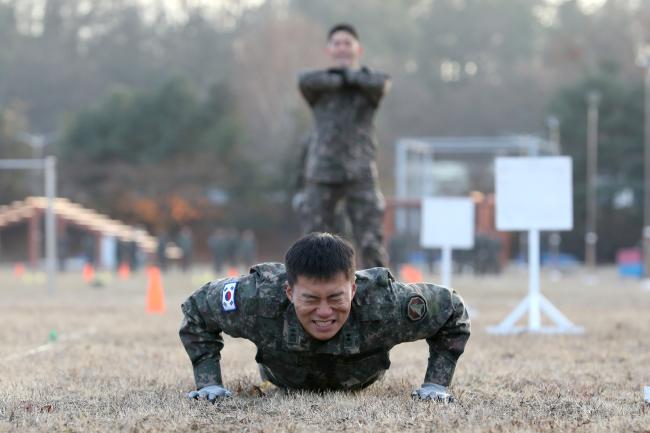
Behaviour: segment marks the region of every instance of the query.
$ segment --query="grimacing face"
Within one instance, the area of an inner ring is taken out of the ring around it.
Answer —
[[[331,35],[326,46],[326,52],[330,58],[333,64],[333,66],[343,68],[358,68],[361,55],[363,50],[358,40],[353,35],[346,31],[340,30]]]
[[[299,276],[292,287],[287,283],[286,290],[286,295],[293,304],[299,321],[309,335],[318,340],[327,340],[333,338],[346,322],[350,314],[352,300],[356,292],[356,284],[347,277],[343,272],[339,272],[336,276],[328,280],[315,279]]]

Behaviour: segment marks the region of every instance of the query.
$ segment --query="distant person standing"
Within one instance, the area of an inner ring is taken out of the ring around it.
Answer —
[[[69,251],[68,252],[69,246],[67,233],[62,229],[57,235],[57,243],[58,269],[63,272],[67,271],[66,270],[66,262],[68,257]]]
[[[253,231],[249,229],[243,231],[240,242],[240,258],[244,266],[249,267],[253,265],[256,261],[257,249],[257,244],[255,235]]]
[[[82,250],[85,263],[92,266],[96,266],[96,240],[94,236],[90,235],[85,235],[82,240]]]
[[[161,271],[166,271],[168,263],[167,251],[168,237],[166,233],[162,230],[158,232],[157,241],[156,254],[157,264]]]
[[[182,252],[182,258],[181,263],[182,271],[186,272],[190,269],[192,264],[193,246],[194,245],[192,232],[190,228],[184,225],[180,231],[178,237],[177,243]]]
[[[377,144],[374,121],[375,113],[390,84],[388,75],[359,66],[362,49],[356,29],[348,24],[338,24],[328,32],[326,50],[332,65],[329,69],[304,72],[299,77],[299,89],[314,113],[315,125],[314,133],[310,135],[303,168],[305,181],[304,200],[300,207],[304,232],[337,232],[336,209],[338,204],[344,201],[355,241],[361,253],[362,266],[366,268],[387,266],[387,255],[383,245],[383,225],[384,200],[379,188],[376,161]]]
[[[125,248],[126,254],[126,260],[130,267],[131,271],[137,271],[144,262],[143,253],[138,244],[138,240],[144,234],[144,230],[141,226],[137,226],[132,229],[131,238],[127,243]]]
[[[234,228],[227,230],[225,242],[225,260],[228,266],[232,268],[236,268],[239,266],[240,258],[239,244],[240,240],[240,234],[238,230]]]
[[[223,269],[224,263],[226,259],[226,252],[228,247],[227,242],[227,235],[226,230],[218,227],[212,234],[209,238],[208,243],[212,254],[213,262],[213,266],[214,272],[218,275],[220,275]]]

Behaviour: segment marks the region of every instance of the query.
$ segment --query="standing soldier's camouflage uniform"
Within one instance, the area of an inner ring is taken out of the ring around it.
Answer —
[[[352,227],[354,237],[361,254],[363,267],[387,266],[387,255],[383,245],[382,226],[383,222],[384,200],[378,185],[376,161],[377,143],[375,134],[374,117],[380,102],[389,84],[389,77],[385,74],[372,71],[364,67],[359,70],[341,69],[334,68],[303,73],[299,78],[299,87],[305,99],[312,109],[315,120],[315,131],[311,136],[308,146],[304,169],[305,187],[305,199],[301,208],[303,212],[303,228],[305,233],[320,231],[336,233],[335,210],[340,200],[345,200],[346,208]]]
[[[266,263],[252,267],[250,275],[235,279],[225,279],[206,284],[187,299],[182,306],[184,317],[180,331],[181,340],[192,362],[197,389],[214,384],[221,384],[220,353],[224,344],[221,332],[251,340],[258,348],[256,359],[263,377],[281,388],[316,390],[355,390],[369,385],[382,377],[390,365],[389,352],[395,345],[404,342],[426,339],[430,354],[424,381],[447,386],[451,383],[457,359],[462,354],[470,332],[470,322],[462,299],[453,290],[431,284],[404,284],[395,281],[387,269],[380,268],[358,271],[356,275],[357,292],[353,300],[350,316],[336,336],[329,340],[319,341],[308,335],[297,319],[294,308],[285,295],[286,274],[284,264]],[[237,310],[226,312],[222,307],[226,286],[236,281],[235,302]]]

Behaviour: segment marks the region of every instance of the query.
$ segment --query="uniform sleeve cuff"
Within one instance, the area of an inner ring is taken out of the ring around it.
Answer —
[[[429,357],[427,370],[424,382],[429,383],[434,383],[448,387],[451,383],[454,373],[456,362],[452,360],[447,356],[440,353],[431,351]]]
[[[213,359],[207,359],[194,366],[194,372],[195,382],[198,390],[199,389],[209,385],[222,385],[222,380],[219,360]]]

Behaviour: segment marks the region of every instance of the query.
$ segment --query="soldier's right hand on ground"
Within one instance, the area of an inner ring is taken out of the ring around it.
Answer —
[[[210,385],[200,389],[197,391],[192,391],[186,396],[190,399],[204,399],[212,403],[213,403],[218,399],[230,397],[233,396],[231,392],[225,388],[219,385]]]
[[[446,403],[450,403],[454,401],[453,396],[448,392],[447,388],[443,386],[438,384],[429,383],[425,383],[418,389],[413,391],[411,395],[414,399],[419,400],[429,400],[442,402]]]

